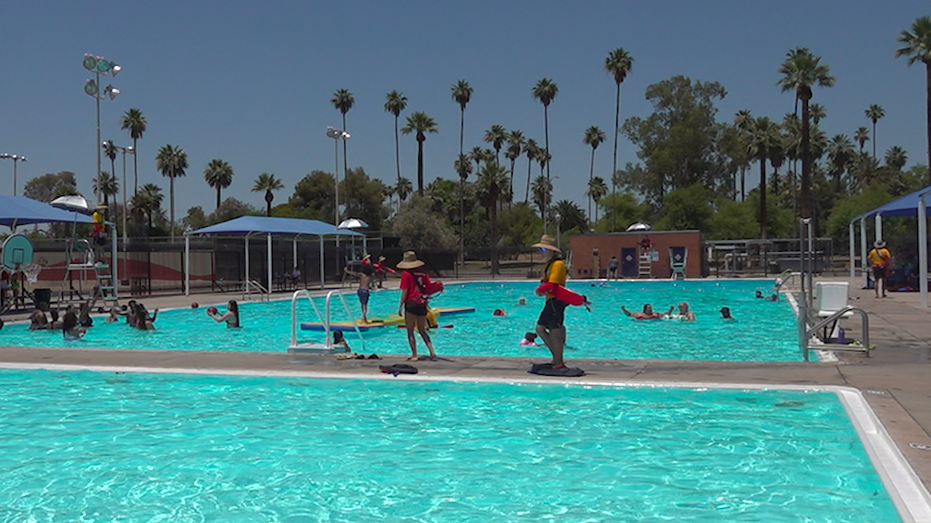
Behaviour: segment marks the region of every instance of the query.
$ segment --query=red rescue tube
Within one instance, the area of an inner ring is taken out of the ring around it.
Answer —
[[[583,296],[570,290],[563,286],[550,282],[543,282],[536,290],[537,293],[548,294],[555,298],[574,306],[581,306],[586,302],[586,298]]]

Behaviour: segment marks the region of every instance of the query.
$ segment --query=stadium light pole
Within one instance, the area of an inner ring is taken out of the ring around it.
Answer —
[[[335,183],[335,209],[334,213],[335,217],[334,225],[338,225],[340,222],[339,205],[339,178],[338,171],[339,149],[338,144],[340,140],[348,140],[351,136],[350,134],[342,130],[331,127],[327,127],[326,134],[328,137],[334,139],[335,153],[335,167],[334,171]]]
[[[17,165],[20,161],[24,162],[28,161],[26,157],[15,154],[2,153],[0,155],[0,159],[11,159],[13,162],[13,186],[12,195],[15,196],[17,195]]]
[[[116,76],[122,69],[119,65],[102,57],[85,53],[83,60],[83,66],[86,70],[94,72],[96,78],[87,80],[84,87],[84,93],[95,98],[96,108],[96,143],[101,144],[100,131],[100,100],[107,98],[114,100],[121,91],[108,83],[103,89],[102,94],[100,87],[100,74]],[[97,147],[97,165],[96,176],[99,178],[101,171],[101,149]]]

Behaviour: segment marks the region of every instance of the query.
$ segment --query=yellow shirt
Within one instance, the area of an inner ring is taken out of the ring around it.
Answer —
[[[567,270],[564,261],[556,259],[550,263],[545,271],[544,278],[544,282],[559,284],[557,285],[565,286],[567,278]],[[547,300],[554,298],[550,293],[545,296]]]
[[[875,248],[869,252],[868,257],[872,265],[878,267],[885,267],[888,263],[891,257],[891,254],[887,248],[876,249]]]

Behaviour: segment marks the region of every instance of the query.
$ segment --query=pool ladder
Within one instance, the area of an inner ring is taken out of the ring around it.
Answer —
[[[347,304],[341,291],[337,290],[329,291],[326,296],[323,315],[307,289],[300,289],[293,293],[291,301],[291,338],[288,353],[307,353],[330,354],[344,351],[343,345],[333,345],[330,326],[331,322],[331,302],[334,295],[338,297],[344,310],[351,321],[361,344],[362,350],[365,351],[365,342],[356,320]],[[297,302],[300,297],[306,297],[315,312],[317,318],[324,327],[325,338],[323,343],[315,342],[298,342],[297,337],[298,323],[296,307]]]
[[[873,348],[870,343],[869,318],[867,311],[859,307],[847,306],[822,319],[809,327],[804,312],[804,307],[801,301],[798,320],[799,324],[799,343],[803,351],[804,361],[809,361],[809,351],[816,350],[865,352],[866,357],[870,357],[870,352]],[[861,318],[861,340],[851,344],[844,344],[830,343],[830,337],[839,321],[852,313],[858,313]],[[823,344],[811,344],[812,337],[819,339]]]

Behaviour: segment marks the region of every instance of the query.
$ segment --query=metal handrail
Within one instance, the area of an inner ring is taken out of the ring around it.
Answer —
[[[801,273],[797,271],[793,271],[792,269],[786,269],[776,277],[775,281],[776,283],[774,287],[778,290],[787,285],[791,280],[797,276],[800,277]]]
[[[870,346],[868,313],[864,309],[857,307],[847,306],[826,317],[805,330],[806,339],[805,344],[805,354],[807,362],[807,352],[810,348],[807,341],[813,335],[817,334],[821,328],[844,317],[849,312],[853,312],[858,313],[861,317],[862,340],[860,345],[853,348],[839,347],[833,345],[824,347],[827,350],[849,350],[860,351],[861,349],[866,352],[867,357],[869,357]]]
[[[319,309],[308,290],[304,289],[296,290],[292,295],[291,304],[291,348],[297,347],[297,324],[296,303],[298,298],[302,296],[306,297],[310,303],[319,321],[323,324],[325,337],[324,348],[329,349],[333,348],[331,337],[331,322],[330,307],[331,299],[334,294],[339,296],[345,311],[349,317],[358,336],[363,350],[365,350],[365,341],[355,319],[352,315],[348,306],[341,292],[336,290],[329,291],[325,299],[325,314],[321,314]]]
[[[269,301],[269,292],[262,284],[255,280],[247,280],[243,282],[244,286],[243,291],[244,295],[243,298],[247,299],[251,298],[251,291],[254,287],[258,292],[262,301]]]

